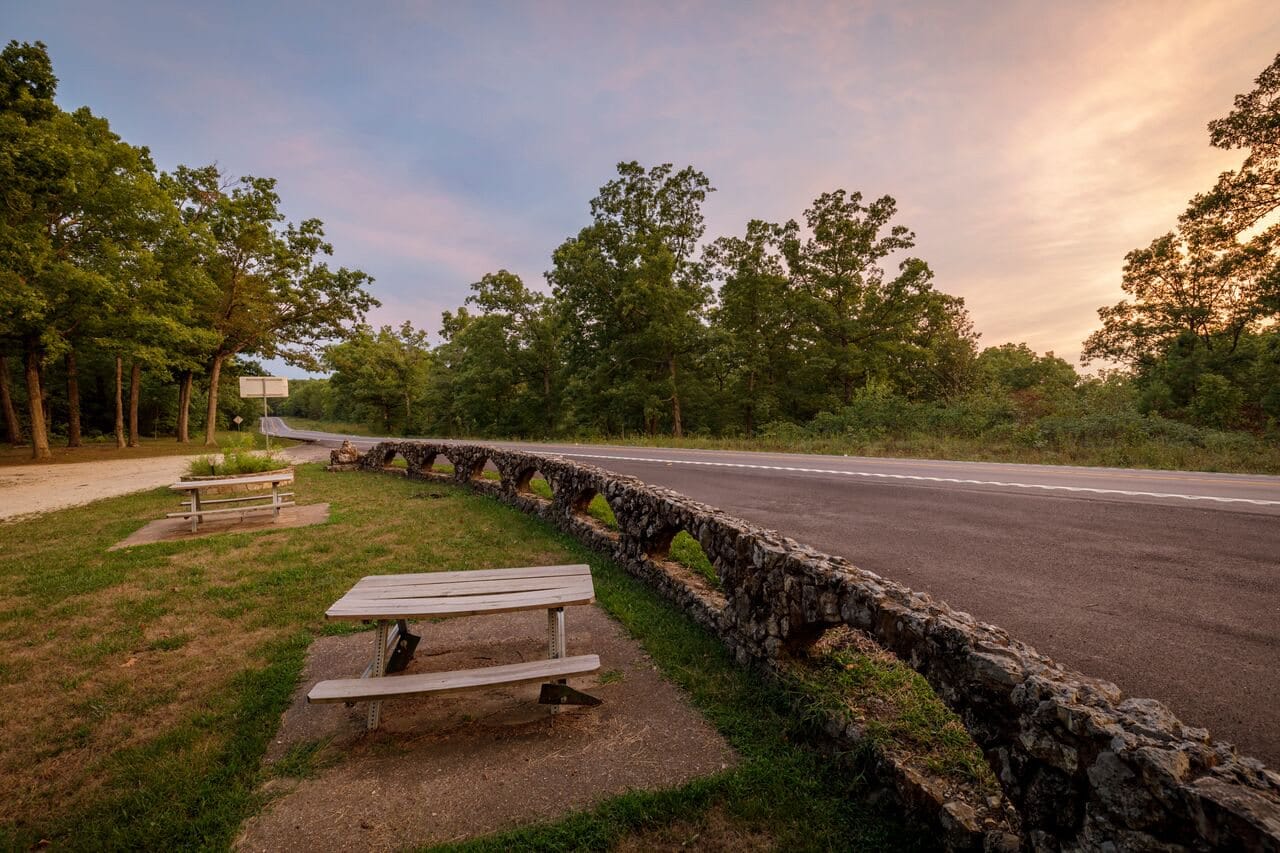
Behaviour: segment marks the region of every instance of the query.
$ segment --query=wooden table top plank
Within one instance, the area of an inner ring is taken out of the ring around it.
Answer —
[[[216,487],[242,485],[269,484],[292,482],[294,478],[292,471],[287,473],[273,474],[249,475],[231,478],[219,478],[215,480],[204,480],[182,481],[169,485],[170,490],[188,491]]]
[[[590,567],[584,564],[564,565],[481,570],[391,574],[366,576],[357,582],[356,586],[368,586],[425,583],[450,583],[464,578],[469,582],[518,578],[538,578],[556,576],[590,575]]]
[[[317,683],[308,694],[308,701],[317,703],[366,700],[381,700],[470,690],[489,686],[544,681],[591,673],[600,669],[600,661],[597,655],[583,655],[556,659],[533,661],[474,669],[371,678],[336,679]]]
[[[589,578],[567,578],[562,582],[534,579],[517,579],[504,584],[489,582],[471,584],[459,583],[443,585],[437,584],[406,585],[393,587],[354,588],[342,597],[339,602],[417,598],[451,597],[504,594],[522,592],[539,592],[574,591],[593,588]]]
[[[545,595],[517,594],[501,596],[469,596],[426,599],[405,599],[369,602],[352,602],[341,607],[335,606],[325,613],[329,620],[351,621],[417,619],[503,613],[589,604],[594,601],[594,594],[584,591],[575,593],[561,593]]]
[[[465,605],[485,605],[491,603],[526,604],[533,608],[542,602],[558,600],[565,597],[579,598],[593,594],[592,586],[583,584],[579,586],[544,590],[481,593],[470,595],[448,596],[422,595],[399,596],[388,598],[342,598],[328,609],[332,612],[371,607],[389,608],[400,606],[419,608],[438,605],[447,608]]]

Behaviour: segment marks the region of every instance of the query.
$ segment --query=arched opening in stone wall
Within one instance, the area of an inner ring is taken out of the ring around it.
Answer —
[[[586,489],[578,494],[573,502],[574,515],[610,536],[617,537],[619,528],[619,524],[612,508],[602,494],[592,489]]]
[[[419,451],[414,451],[415,457],[410,466],[409,470],[410,476],[430,476],[435,473],[433,469],[436,457],[436,453],[426,453]]]
[[[720,585],[719,578],[711,561],[695,537],[685,529],[672,527],[665,530],[651,541],[647,550],[648,556],[657,563],[673,563],[693,572],[717,589]]]
[[[391,472],[407,473],[408,463],[405,457],[397,451],[391,450],[386,455],[383,461],[383,470]]]
[[[501,479],[499,470],[492,460],[487,457],[483,457],[471,470],[470,479],[477,480],[481,479],[497,481]]]
[[[526,468],[519,473],[515,480],[515,487],[518,494],[545,502],[550,503],[554,496],[550,482],[542,472],[535,468]]]

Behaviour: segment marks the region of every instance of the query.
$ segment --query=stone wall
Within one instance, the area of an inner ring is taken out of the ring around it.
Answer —
[[[381,472],[397,454],[405,458],[409,477],[432,478],[431,465],[446,460],[455,467],[450,479],[544,518],[612,557],[625,569],[647,581],[720,636],[741,662],[768,666],[814,642],[826,629],[844,624],[863,631],[922,674],[945,703],[956,712],[987,757],[1020,824],[1021,844],[1036,850],[1235,850],[1280,852],[1280,775],[1195,728],[1185,726],[1159,702],[1124,697],[1116,685],[1069,671],[1004,632],[910,589],[674,492],[559,457],[453,443],[385,442],[365,453],[354,466]],[[1009,840],[995,815],[958,802],[942,802],[936,819],[952,848],[1008,846]],[[695,537],[716,568],[720,589],[665,558],[673,536],[683,529]],[[597,492],[609,502],[621,529],[612,532],[586,515],[585,507]],[[550,483],[555,498],[548,501],[528,491],[535,470]],[[481,476],[487,460],[500,472],[497,480]]]

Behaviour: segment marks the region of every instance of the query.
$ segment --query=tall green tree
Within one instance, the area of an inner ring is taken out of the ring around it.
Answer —
[[[179,190],[185,222],[207,228],[212,242],[203,264],[213,286],[210,299],[200,308],[201,320],[215,332],[217,343],[207,355],[209,389],[204,443],[215,444],[220,377],[226,361],[242,353],[267,358],[278,358],[307,369],[318,369],[324,345],[347,336],[350,325],[362,321],[366,311],[379,303],[365,289],[373,280],[363,271],[329,267],[324,258],[332,254],[332,245],[325,241],[322,222],[315,218],[285,225],[273,179],[249,177],[225,184],[215,165],[196,169],[179,167],[172,178]]]
[[[555,250],[548,279],[565,318],[566,339],[579,416],[608,429],[640,424],[654,433],[664,412],[673,435],[683,436],[682,373],[699,356],[706,342],[702,316],[710,294],[704,268],[694,253],[705,229],[701,205],[712,188],[706,176],[689,166],[677,171],[669,163],[647,169],[635,161],[618,164],[618,177],[605,184],[591,203],[592,222]]]
[[[778,247],[781,229],[776,225],[759,220],[750,220],[742,237],[720,237],[707,247],[703,256],[713,279],[720,281],[717,302],[710,316],[713,328],[718,334],[716,352],[722,358],[730,376],[730,398],[736,400],[745,433],[752,436],[759,422],[777,413],[784,389],[803,359],[803,350],[813,341],[801,321],[797,297]]]
[[[400,327],[383,326],[376,331],[366,325],[358,325],[345,340],[328,347],[325,353],[325,364],[332,372],[330,384],[333,390],[356,404],[358,417],[367,419],[372,413],[387,432],[397,429],[407,435],[415,428],[414,402],[422,395],[427,379],[431,356],[426,334],[405,321]]]
[[[558,377],[563,368],[562,355],[563,331],[562,319],[551,301],[542,294],[529,290],[519,276],[504,269],[486,275],[471,285],[472,293],[465,301],[476,308],[484,323],[494,326],[494,332],[487,337],[494,344],[488,353],[476,353],[481,363],[496,358],[512,368],[516,430],[522,434],[550,433],[555,427],[559,411]],[[485,339],[473,333],[470,337]]]
[[[0,127],[6,145],[1,169],[8,189],[5,222],[0,231],[0,254],[8,285],[0,298],[0,313],[7,317],[8,333],[22,341],[34,456],[48,456],[47,426],[43,410],[43,364],[61,355],[67,372],[68,445],[79,446],[81,435],[77,348],[94,335],[105,311],[128,298],[121,271],[150,250],[146,236],[169,205],[155,187],[154,169],[147,151],[128,144],[112,132],[107,121],[84,108],[66,114],[51,103],[56,83],[43,46],[10,44],[3,54],[3,118]],[[111,341],[129,341],[133,326],[114,329]]]
[[[885,269],[885,260],[914,247],[914,234],[905,226],[892,223],[896,213],[896,200],[886,195],[864,206],[860,192],[848,193],[842,189],[821,194],[804,214],[805,230],[793,219],[783,227],[782,248],[793,281],[807,297],[806,311],[819,339],[814,355],[830,365],[830,385],[838,390],[838,403],[849,404],[856,389],[890,369],[903,358],[903,348],[917,346],[912,332],[936,298],[932,285],[933,273],[923,260],[909,255],[898,262],[895,273]]]
[[[46,315],[50,307],[38,279],[54,259],[47,221],[58,212],[57,198],[73,188],[71,153],[58,143],[53,124],[61,113],[54,101],[57,84],[45,44],[9,42],[0,54],[0,194],[4,195],[0,210],[0,334],[14,342],[22,352],[33,457],[40,460],[50,456],[40,371],[45,349],[44,332]]]
[[[1126,256],[1121,287],[1128,297],[1115,305],[1098,309],[1102,326],[1085,341],[1084,359],[1104,359],[1122,363],[1135,372],[1145,408],[1215,426],[1261,425],[1277,401],[1261,377],[1273,376],[1272,360],[1280,315],[1280,144],[1280,54],[1257,78],[1254,90],[1236,97],[1233,111],[1209,124],[1210,140],[1215,147],[1248,151],[1240,168],[1224,172],[1211,190],[1193,197],[1175,229]]]

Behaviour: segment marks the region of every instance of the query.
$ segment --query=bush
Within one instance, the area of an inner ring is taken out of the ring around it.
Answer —
[[[253,449],[253,435],[246,434],[223,445],[220,454],[196,457],[189,465],[188,472],[191,476],[227,476],[260,473],[281,469],[288,466],[288,461],[274,452],[268,451],[257,451]]]

